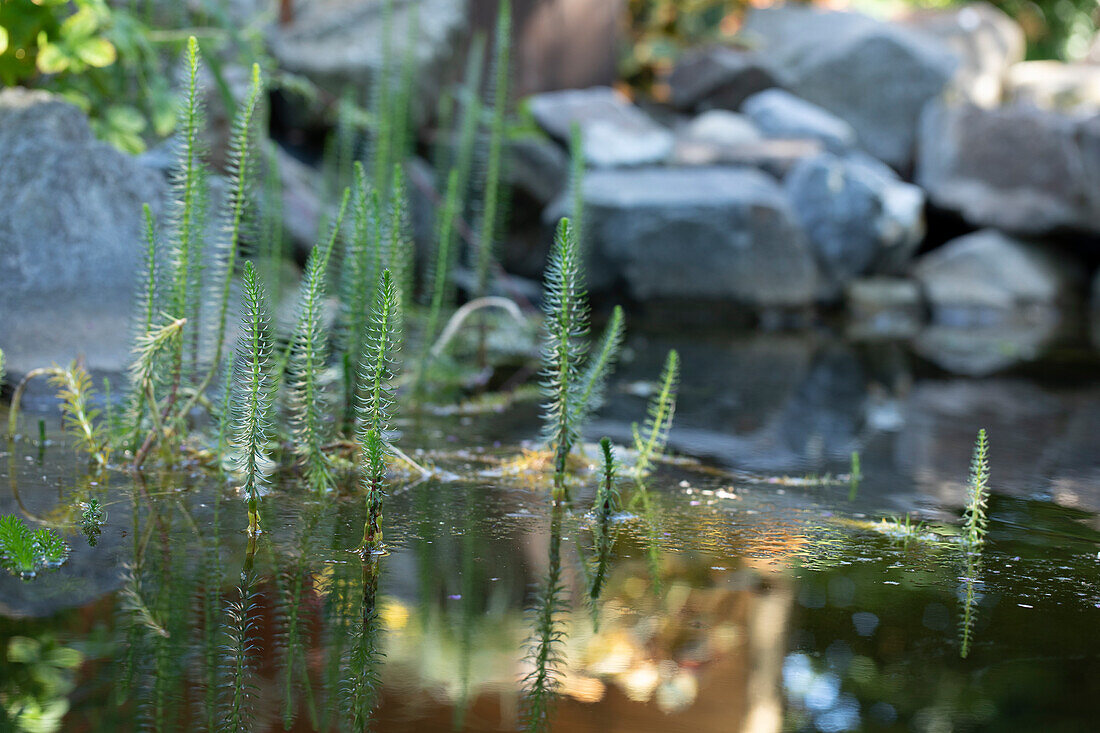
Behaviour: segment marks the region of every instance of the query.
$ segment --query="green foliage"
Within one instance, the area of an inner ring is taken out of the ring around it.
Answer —
[[[32,532],[20,518],[14,515],[6,515],[0,518],[0,563],[10,571],[31,578],[41,569],[59,567],[67,558],[70,550],[57,534],[48,528],[40,528]]]
[[[584,216],[584,194],[583,190],[586,165],[581,128],[579,122],[573,122],[570,129],[570,146],[569,189],[571,200],[571,216],[578,240],[583,250],[584,244],[583,228]]]
[[[223,661],[224,699],[223,722],[225,731],[244,731],[252,729],[255,716],[251,705],[258,693],[258,688],[252,679],[256,657],[260,651],[260,630],[257,623],[260,596],[256,589],[257,575],[246,570],[242,575],[235,597],[227,603],[225,610],[224,642],[221,648]]]
[[[431,302],[424,332],[420,364],[417,374],[417,392],[422,391],[431,362],[431,348],[437,336],[445,306],[449,306],[453,298],[451,291],[451,283],[454,260],[451,247],[454,222],[457,213],[459,190],[459,175],[457,169],[452,169],[449,177],[445,200],[437,229],[435,261],[428,274],[428,283],[431,293]]]
[[[164,62],[163,46],[157,46],[149,40],[154,33],[130,8],[103,0],[17,0],[7,2],[0,12],[0,85],[38,87],[59,93],[88,113],[97,135],[121,150],[137,153],[145,149],[145,136],[149,133],[159,136],[169,135],[175,124]],[[135,83],[141,82],[144,96],[134,105],[118,102],[131,94]]]
[[[90,406],[96,394],[90,377],[81,364],[74,361],[66,370],[55,366],[50,377],[50,383],[57,388],[65,427],[73,438],[77,450],[85,452],[101,466],[106,466],[109,460],[110,448],[103,426],[96,421],[101,411]]]
[[[234,379],[236,386],[233,396],[232,408],[235,428],[232,444],[236,452],[236,467],[243,480],[241,488],[247,502],[250,534],[255,534],[259,528],[258,505],[261,493],[267,482],[265,471],[270,460],[267,445],[272,433],[272,409],[274,386],[272,371],[270,327],[263,289],[257,280],[252,262],[245,265],[243,284],[243,302],[244,312],[242,330],[238,343]]]
[[[595,511],[601,526],[606,526],[611,517],[619,509],[619,491],[617,483],[618,465],[610,439],[605,437],[600,440],[601,451],[603,460],[603,467],[595,503]]]
[[[545,336],[543,352],[543,387],[547,401],[544,405],[544,436],[554,453],[553,461],[555,491],[563,492],[567,458],[579,436],[579,413],[576,397],[581,362],[587,350],[588,314],[587,298],[578,243],[568,219],[562,219],[558,226],[546,273],[544,286]]]
[[[298,299],[298,319],[292,338],[291,371],[294,377],[290,384],[292,397],[292,417],[295,435],[295,451],[304,463],[307,481],[314,490],[325,491],[332,488],[333,482],[328,459],[323,449],[326,437],[325,422],[326,405],[320,378],[328,358],[328,337],[323,324],[323,315],[328,265],[345,215],[351,191],[345,190],[337,218],[333,225],[328,241],[315,247],[308,260]]]
[[[623,336],[623,316],[620,308],[616,308],[595,351],[590,354],[587,339],[589,328],[589,314],[580,247],[569,219],[562,219],[558,227],[545,278],[544,289],[545,333],[543,351],[542,386],[547,401],[544,405],[544,437],[553,452],[555,491],[564,492],[566,460],[590,415],[602,404],[606,381],[617,359]]]
[[[396,367],[395,354],[400,342],[400,303],[396,283],[389,269],[383,271],[378,286],[377,297],[368,331],[364,339],[364,349],[360,359],[361,383],[364,388],[357,405],[357,437],[360,451],[359,464],[360,479],[367,501],[367,517],[361,549],[366,553],[379,545],[382,539],[381,522],[387,465],[386,461],[390,452],[384,436],[389,426],[395,390],[394,381]]]
[[[483,208],[478,234],[475,296],[482,297],[488,292],[489,272],[494,260],[494,244],[501,226],[501,221],[503,150],[505,134],[505,119],[509,90],[509,56],[511,29],[511,0],[500,0],[495,33],[494,47],[492,97],[492,109],[489,133],[488,168],[484,191]]]
[[[224,216],[223,231],[224,240],[221,248],[220,259],[222,263],[220,298],[217,305],[215,352],[212,362],[211,375],[220,364],[224,345],[232,281],[239,249],[243,223],[250,202],[254,171],[254,130],[253,118],[264,90],[259,66],[254,64],[252,68],[252,80],[245,103],[239,109],[233,124],[228,167],[229,189],[228,202]]]
[[[661,376],[659,391],[650,402],[647,411],[647,417],[641,432],[635,423],[633,427],[634,443],[637,454],[634,470],[635,476],[638,480],[644,479],[650,472],[653,464],[663,453],[674,416],[679,376],[679,356],[675,350],[671,350],[668,354]]]
[[[959,616],[959,650],[960,658],[968,658],[973,638],[974,627],[977,617],[977,607],[982,595],[980,591],[982,585],[981,576],[981,559],[980,554],[968,554],[966,560],[962,582],[959,592],[962,611]]]
[[[380,199],[377,190],[370,186],[362,163],[358,160],[354,164],[354,180],[353,227],[352,236],[347,238],[344,252],[341,288],[342,319],[344,323],[345,423],[353,422],[354,407],[360,388],[357,358],[362,352],[362,346],[375,296],[375,290],[383,265],[383,227]]]
[[[628,0],[628,42],[623,44],[623,54],[620,59],[620,73],[630,84],[649,90],[663,77],[683,49],[707,43],[731,41],[732,35],[724,21],[737,19],[750,4],[745,0],[693,0],[687,3],[680,0]]]
[[[603,405],[605,397],[607,379],[613,371],[618,359],[625,331],[625,326],[623,312],[621,306],[615,306],[611,317],[599,341],[587,361],[579,382],[579,395],[576,401],[578,406],[579,420],[582,424],[588,420],[589,416]]]
[[[408,201],[404,171],[400,164],[396,164],[393,170],[387,226],[388,238],[386,249],[386,265],[392,272],[400,303],[412,303],[416,270],[415,255],[415,244],[412,239],[408,218]]]
[[[81,504],[81,529],[85,536],[90,546],[95,546],[104,524],[106,520],[106,515],[100,503],[97,499],[92,498]]]
[[[970,475],[968,483],[968,503],[964,515],[964,543],[972,550],[979,550],[984,543],[988,528],[988,520],[987,513],[989,493],[988,480],[989,476],[988,443],[985,428],[979,430],[975,443],[970,466]]]

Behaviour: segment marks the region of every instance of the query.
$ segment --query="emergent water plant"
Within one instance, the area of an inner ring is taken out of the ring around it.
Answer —
[[[968,483],[968,503],[964,515],[964,543],[969,551],[979,551],[984,543],[988,528],[988,518],[987,513],[989,494],[988,480],[989,476],[988,443],[985,428],[979,430],[975,443],[970,468],[970,475]]]
[[[10,571],[28,579],[34,577],[41,569],[60,566],[68,556],[69,549],[59,536],[50,529],[43,527],[32,532],[19,516],[7,515],[0,518],[0,563]]]

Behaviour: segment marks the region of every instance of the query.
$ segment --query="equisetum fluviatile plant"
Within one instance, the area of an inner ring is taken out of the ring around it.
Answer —
[[[634,424],[632,429],[635,448],[637,455],[634,467],[635,479],[642,480],[650,473],[654,462],[659,459],[665,448],[674,416],[679,376],[679,358],[677,350],[669,350],[660,380],[660,390],[650,401],[647,411],[647,417],[641,430]]]
[[[968,503],[964,516],[964,542],[970,550],[979,550],[984,543],[988,527],[987,511],[989,494],[988,480],[989,476],[988,443],[985,428],[979,430],[975,443],[970,466],[970,475],[968,483]]]
[[[326,418],[328,408],[321,383],[321,373],[328,363],[328,335],[323,324],[323,311],[329,262],[345,215],[351,191],[345,189],[337,217],[331,228],[331,234],[327,241],[315,246],[309,257],[301,284],[298,299],[298,316],[293,334],[290,367],[292,378],[289,384],[291,393],[292,417],[295,439],[295,452],[304,466],[307,482],[315,491],[328,491],[334,486],[328,458],[323,449],[327,437]]]
[[[960,601],[962,608],[959,618],[959,650],[960,658],[967,658],[970,650],[977,613],[977,605],[981,597],[981,552],[967,553],[962,581],[962,585],[959,589]]]
[[[271,355],[272,346],[264,292],[256,277],[255,270],[251,262],[246,262],[243,279],[243,315],[242,331],[238,341],[234,378],[235,386],[232,404],[235,428],[232,445],[236,453],[236,467],[242,479],[241,489],[248,509],[248,533],[254,536],[259,530],[258,505],[262,491],[267,483],[266,470],[270,461],[267,451],[272,432],[271,416],[274,391],[273,369]]]
[[[386,482],[387,459],[390,453],[385,434],[388,428],[394,396],[395,354],[400,342],[400,305],[397,286],[389,269],[382,272],[378,287],[378,293],[368,332],[365,337],[360,366],[363,389],[357,407],[360,482],[366,496],[367,512],[360,551],[369,553],[378,547],[382,540],[382,508]]]

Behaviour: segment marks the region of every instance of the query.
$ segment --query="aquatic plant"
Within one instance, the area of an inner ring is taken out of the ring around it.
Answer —
[[[392,272],[400,302],[404,304],[411,303],[415,288],[415,274],[416,270],[415,245],[409,232],[410,226],[408,219],[408,198],[404,168],[399,164],[395,164],[391,181],[387,227],[388,237],[385,249],[386,265]]]
[[[584,236],[584,176],[586,168],[581,127],[578,122],[572,122],[570,129],[570,141],[569,150],[570,154],[569,177],[569,192],[571,200],[571,216],[578,241],[583,249],[585,243]]]
[[[594,510],[601,526],[606,526],[613,514],[619,509],[619,492],[617,482],[618,465],[610,439],[605,437],[600,440],[600,445],[603,461],[602,472],[597,492]]]
[[[625,324],[622,307],[615,305],[610,319],[599,341],[587,360],[579,384],[580,391],[576,401],[579,410],[578,422],[584,424],[594,412],[602,406],[605,398],[606,382],[616,366],[625,331]]]
[[[76,449],[86,453],[100,466],[106,466],[109,460],[110,447],[103,425],[96,421],[101,411],[91,406],[95,393],[91,378],[81,363],[75,361],[66,369],[54,367],[49,379],[50,383],[57,388],[63,416],[63,424],[73,438]]]
[[[67,559],[70,550],[58,534],[47,528],[40,528],[32,532],[20,518],[14,515],[6,515],[0,518],[0,563],[12,572],[17,573],[27,578],[32,577],[41,569],[49,567],[57,567]]]
[[[511,6],[509,0],[500,0],[495,31],[492,85],[491,89],[492,99],[488,146],[488,161],[481,219],[478,230],[475,297],[485,296],[488,291],[490,269],[494,260],[494,245],[502,219],[501,212],[504,208],[502,200],[503,192],[502,185],[503,151],[505,132],[505,117],[509,91],[509,81],[511,21]]]
[[[988,443],[985,428],[979,430],[975,443],[970,466],[970,475],[967,488],[968,502],[964,515],[964,543],[970,550],[979,550],[984,543],[988,527],[987,511],[989,494],[988,480],[989,476]]]
[[[454,262],[451,245],[454,221],[457,214],[459,177],[458,171],[453,169],[449,176],[444,205],[441,211],[436,240],[435,262],[428,274],[428,282],[431,293],[431,298],[428,315],[424,331],[421,358],[416,380],[416,389],[418,393],[422,390],[432,358],[432,346],[437,334],[445,303],[449,300],[449,292],[451,285],[451,272]]]
[[[315,246],[309,257],[301,284],[298,299],[298,317],[291,341],[290,371],[294,377],[290,382],[292,413],[295,441],[295,452],[304,466],[307,482],[315,491],[331,490],[333,482],[328,459],[323,448],[326,441],[325,414],[327,409],[320,377],[328,358],[328,337],[322,322],[328,264],[345,215],[351,191],[345,189],[337,216],[327,242]]]
[[[80,504],[81,512],[81,529],[87,540],[90,546],[95,546],[102,531],[102,528],[106,520],[106,515],[98,499],[93,498]]]
[[[388,269],[381,274],[376,302],[360,362],[364,391],[357,406],[360,481],[366,495],[367,513],[360,551],[368,553],[378,546],[382,539],[381,520],[388,457],[392,451],[384,439],[389,423],[395,389],[393,384],[396,368],[395,355],[400,339],[400,310],[396,282]]]
[[[232,444],[236,451],[236,469],[243,476],[242,490],[248,507],[249,533],[253,535],[259,531],[258,504],[261,492],[267,481],[264,471],[269,460],[267,446],[272,430],[271,414],[274,388],[272,373],[270,328],[263,289],[257,279],[252,262],[245,265],[243,284],[243,301],[244,313],[242,329],[237,348],[236,370],[234,376],[236,387],[232,402],[235,430]]]
[[[634,468],[635,477],[640,480],[647,476],[652,469],[652,465],[663,453],[674,416],[679,376],[679,357],[677,351],[669,350],[660,380],[660,389],[650,402],[647,411],[647,417],[641,432],[635,422],[633,426],[634,446],[637,453]]]
[[[587,344],[584,339],[588,332],[588,307],[577,241],[568,219],[564,217],[559,223],[545,278],[544,308],[546,316],[546,333],[543,351],[543,384],[547,401],[544,406],[545,437],[554,454],[553,463],[555,492],[563,492],[567,458],[579,436],[580,428],[576,392],[581,362],[587,350]]]
[[[344,422],[347,427],[353,424],[356,399],[360,391],[359,373],[357,360],[362,351],[362,341],[366,333],[376,291],[376,286],[384,263],[383,250],[383,226],[379,193],[368,181],[363,163],[356,160],[353,167],[352,235],[347,238],[343,258],[341,289],[341,303],[344,328],[343,346],[344,394]]]

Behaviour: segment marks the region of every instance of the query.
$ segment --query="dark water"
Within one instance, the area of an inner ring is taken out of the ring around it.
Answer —
[[[547,710],[552,731],[1092,731],[1100,713],[1100,521],[1100,384],[1091,356],[1073,349],[984,377],[954,377],[898,346],[869,347],[801,336],[634,338],[615,395],[591,433],[623,440],[645,409],[645,381],[655,378],[668,347],[680,348],[686,366],[673,443],[705,463],[663,466],[644,489],[623,482],[624,511],[604,530],[589,513],[596,480],[578,479],[571,506],[551,506],[542,476],[504,475],[499,464],[537,433],[537,408],[523,403],[507,413],[402,423],[402,448],[422,447],[448,478],[396,484],[385,508],[387,555],[364,560],[351,551],[361,539],[364,508],[357,497],[312,498],[294,478],[282,479],[262,504],[266,533],[249,545],[243,504],[227,483],[195,469],[137,478],[117,470],[91,477],[48,423],[55,443],[42,452],[31,438],[0,451],[0,511],[59,526],[74,552],[66,565],[29,582],[0,576],[0,702],[9,719],[0,729],[51,730],[263,730],[495,731],[523,729],[535,710]],[[874,523],[887,514],[954,523],[962,508],[971,443],[978,426],[990,430],[993,491],[990,537],[979,557],[967,557],[955,544],[897,540]],[[94,547],[80,531],[75,503],[98,497],[109,517]],[[861,483],[776,480],[847,472],[852,450],[861,452]],[[547,694],[531,694],[542,678]]]

